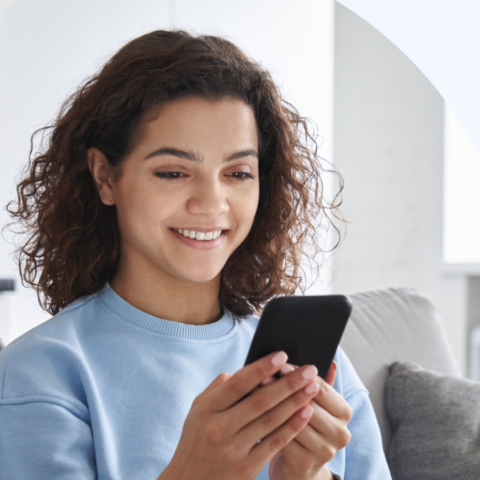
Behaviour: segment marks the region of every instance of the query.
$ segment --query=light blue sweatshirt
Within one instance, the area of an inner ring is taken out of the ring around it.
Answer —
[[[194,399],[222,372],[234,373],[242,368],[259,318],[254,315],[238,324],[227,310],[217,322],[199,326],[163,320],[140,311],[121,298],[106,284],[99,292],[75,301],[52,318],[18,338],[0,352],[0,479],[5,480],[155,480],[171,460],[179,441],[184,421]],[[367,393],[344,352],[339,348],[335,358],[338,368],[334,388],[345,397],[354,411],[349,427],[352,435],[351,443],[327,464],[330,470],[346,480],[387,480],[391,478],[382,448],[379,428]],[[268,480],[268,462],[256,479]]]

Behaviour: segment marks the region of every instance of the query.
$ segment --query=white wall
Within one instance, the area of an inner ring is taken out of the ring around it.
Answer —
[[[356,291],[389,287],[412,286],[429,296],[439,311],[456,358],[464,373],[466,372],[467,298],[467,282],[465,277],[446,277],[443,272],[443,121],[444,103],[442,97],[414,64],[387,39],[369,24],[342,5],[337,4],[335,11],[335,132],[334,153],[337,166],[345,178],[344,212],[349,222],[347,236],[336,257],[337,267],[334,290],[339,293],[352,293]]]
[[[6,11],[9,7],[15,0],[0,0],[0,21]]]
[[[444,189],[445,193],[444,202],[444,261],[448,263],[480,264],[480,219],[478,218],[480,210],[480,157],[462,125],[453,111],[446,105],[445,112],[445,168]]]
[[[178,27],[227,36],[246,50],[249,55],[269,67],[288,100],[298,107],[302,115],[312,118],[319,125],[319,132],[326,138],[322,156],[331,159],[332,142],[333,0],[301,0],[294,2],[287,0],[201,0],[35,0],[15,0],[0,20],[0,144],[3,150],[0,159],[0,205],[4,205],[14,197],[15,178],[28,156],[31,133],[51,120],[63,99],[87,76],[91,74],[127,40],[154,29]],[[13,246],[0,238],[0,278],[17,278],[17,292],[0,294],[0,336],[7,343],[49,317],[38,307],[35,292],[22,287],[11,254]],[[1,227],[10,219],[5,212],[0,211]]]

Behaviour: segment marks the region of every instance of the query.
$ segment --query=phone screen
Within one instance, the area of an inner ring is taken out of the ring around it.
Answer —
[[[312,364],[316,366],[320,377],[325,378],[329,370],[352,310],[352,304],[349,298],[343,295],[323,295],[321,296],[288,296],[275,298],[267,304],[262,314],[250,347],[245,363],[247,365],[273,352],[283,350],[288,356],[288,363],[300,366],[307,364]]]

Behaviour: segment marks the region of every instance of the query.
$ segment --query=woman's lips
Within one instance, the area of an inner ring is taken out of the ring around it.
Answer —
[[[192,239],[183,235],[172,229],[170,229],[174,236],[187,245],[194,248],[201,250],[208,250],[213,249],[217,247],[223,243],[227,231],[222,231],[221,235],[215,239],[206,241],[204,240],[200,240]]]

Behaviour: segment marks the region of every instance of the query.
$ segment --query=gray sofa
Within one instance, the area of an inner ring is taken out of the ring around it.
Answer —
[[[354,307],[341,344],[370,393],[370,397],[381,429],[384,447],[393,480],[480,480],[480,382],[463,378],[447,341],[439,315],[430,301],[413,289],[401,288],[372,291],[351,295]]]
[[[385,394],[385,386],[389,373],[389,364],[400,361],[412,361],[429,370],[460,377],[461,373],[452,353],[442,326],[440,318],[434,306],[427,298],[411,288],[400,288],[371,291],[350,295],[353,305],[353,311],[341,342],[342,347],[349,357],[357,372],[368,390],[381,429],[385,453],[388,451],[392,437],[392,430],[386,409]]]

